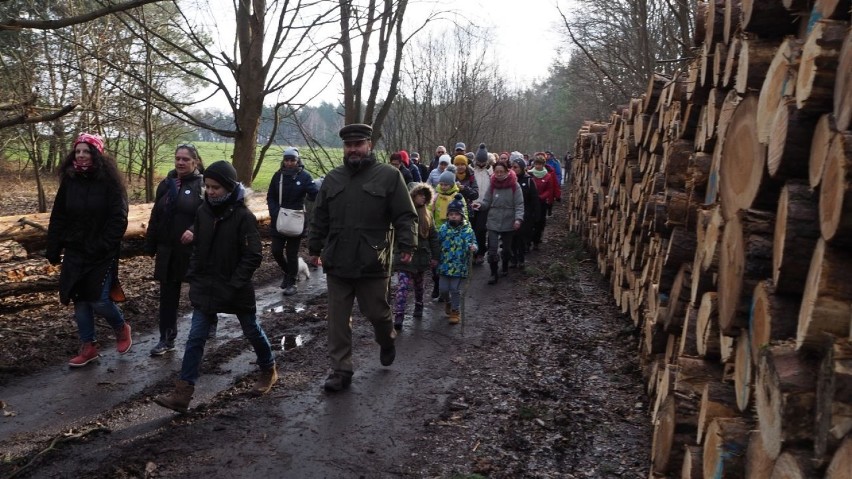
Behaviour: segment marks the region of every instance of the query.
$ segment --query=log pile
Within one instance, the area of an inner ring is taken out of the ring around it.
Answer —
[[[568,223],[594,253],[601,273],[610,281],[615,301],[643,335],[638,349],[651,400],[649,415],[654,428],[649,477],[715,478],[852,477],[852,342],[852,279],[852,55],[849,1],[710,0],[698,3],[696,57],[684,71],[668,76],[655,73],[642,97],[634,99],[602,122],[587,121],[577,134]]]
[[[0,294],[4,295],[28,293],[56,289],[58,285],[58,278],[61,267],[50,265],[43,255],[46,242],[46,233],[50,218],[50,213],[31,214],[0,217]],[[153,203],[131,205],[128,214],[128,227],[124,237],[122,255],[140,254],[139,245],[144,237]],[[256,194],[249,199],[249,207],[258,219],[259,223],[268,223],[269,217],[264,195]]]

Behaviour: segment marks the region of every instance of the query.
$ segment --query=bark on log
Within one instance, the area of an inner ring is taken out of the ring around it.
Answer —
[[[680,479],[703,479],[703,449],[698,446],[688,446],[684,446],[684,456]]]
[[[694,197],[700,200],[705,197],[712,163],[712,154],[708,154],[703,152],[695,152],[691,158],[690,165],[690,180]]]
[[[722,156],[727,135],[732,118],[737,110],[742,99],[734,90],[730,90],[723,101],[718,117],[718,121],[715,127],[717,142],[714,148],[712,164],[705,197],[705,205],[716,203],[721,186],[720,166],[722,162]],[[736,135],[731,134],[732,138]]]
[[[699,357],[697,346],[697,324],[698,308],[691,302],[687,307],[680,339],[679,346],[678,356],[688,356]]]
[[[753,366],[757,366],[758,360],[757,352],[775,341],[789,340],[795,336],[797,330],[798,314],[800,307],[800,298],[777,294],[770,279],[759,282],[755,288],[753,296],[753,304],[750,328],[750,338]]]
[[[843,441],[841,445],[834,454],[833,458],[826,471],[825,479],[847,479],[850,477],[849,472],[852,468],[852,436],[847,436]]]
[[[697,435],[696,442],[701,445],[704,441],[704,434],[712,421],[717,418],[734,418],[740,415],[737,409],[735,393],[734,387],[728,383],[714,382],[705,383],[700,402]]]
[[[694,142],[687,140],[677,140],[677,141],[666,143],[664,150],[664,157],[666,180],[666,185],[671,188],[684,189],[686,184],[690,160],[694,150]]]
[[[804,181],[788,181],[782,190],[777,210],[773,244],[773,281],[777,292],[782,294],[801,295],[804,291],[812,253],[820,236],[817,213],[818,209],[815,194]]]
[[[792,344],[788,343],[761,349],[755,390],[757,415],[764,447],[769,457],[775,460],[780,455],[782,447],[809,443],[813,440],[814,424],[814,413],[817,367],[814,361],[798,353]]]
[[[762,87],[776,52],[780,44],[780,40],[746,37],[742,39],[739,55],[737,74],[734,83],[734,87],[739,94],[744,95],[750,91],[759,91]]]
[[[723,41],[724,33],[724,22],[725,16],[724,14],[725,0],[709,0],[707,3],[706,15],[704,21],[705,29],[704,44],[712,46],[717,44]]]
[[[815,422],[814,455],[817,460],[824,463],[830,461],[830,454],[839,447],[843,437],[847,436],[852,428],[852,346],[847,339],[837,339],[832,341],[821,361],[817,380]]]
[[[814,4],[814,12],[819,14],[822,18],[850,21],[850,0],[816,0]]]
[[[676,397],[673,393],[667,397],[655,419],[652,447],[652,462],[654,471],[658,473],[666,473],[670,471],[677,471],[682,469],[684,451],[681,444],[692,444],[692,437],[694,436],[697,413],[695,404],[688,399]]]
[[[680,335],[689,302],[690,288],[687,286],[691,284],[691,263],[681,263],[669,294],[669,302],[666,314],[663,319],[663,327],[665,331],[671,335]]]
[[[724,134],[719,171],[719,191],[724,218],[728,219],[740,210],[752,208],[757,209],[775,209],[781,184],[769,178],[765,165],[767,148],[758,141],[756,120],[757,106],[757,96],[751,95],[744,98],[738,105]]]
[[[56,289],[58,282],[60,267],[51,265],[45,258],[34,258],[10,263],[0,263],[0,294],[4,295],[11,294],[18,294]]]
[[[776,112],[784,98],[794,95],[795,91],[796,77],[801,54],[801,49],[804,42],[793,37],[787,37],[776,50],[761,88],[759,96],[757,117],[758,131],[758,138],[761,143],[768,143],[770,135],[770,129]]]
[[[5,263],[13,261],[18,261],[27,259],[28,255],[26,249],[18,242],[11,240],[0,241],[0,263]]]
[[[708,428],[703,448],[703,462],[704,478],[730,479],[743,477],[745,470],[745,456],[748,440],[750,425],[745,419],[737,418],[718,418],[711,422]]]
[[[852,246],[852,130],[835,134],[831,140],[823,171],[823,176],[820,184],[819,215],[821,235],[830,245],[846,247]]]
[[[726,89],[733,89],[738,70],[741,65],[739,64],[740,56],[740,50],[742,46],[742,40],[740,37],[736,37],[728,42],[727,55],[724,64],[724,71],[722,75],[720,86]]]
[[[799,449],[792,449],[790,450],[785,450],[777,459],[769,479],[805,479],[817,477],[817,472],[812,463],[811,454],[807,451]]]
[[[852,29],[845,36],[838,61],[838,69],[836,81],[834,86],[833,105],[833,113],[839,129],[843,131],[849,130],[852,125]]]
[[[656,110],[664,87],[671,80],[667,77],[658,73],[654,73],[648,83],[643,100],[642,111],[646,114],[650,114]]]
[[[737,336],[740,328],[747,327],[751,302],[751,295],[757,282],[771,276],[772,240],[774,213],[763,212],[755,210],[744,210],[735,215],[727,221],[723,234],[719,266],[718,291],[718,307],[719,327],[724,335]]]
[[[774,467],[775,459],[768,456],[762,441],[762,436],[760,430],[754,430],[749,433],[749,442],[746,455],[745,476],[746,479],[764,479],[769,477]]]
[[[708,359],[717,359],[721,356],[720,335],[718,324],[717,301],[717,296],[715,292],[707,292],[702,297],[697,319],[697,348],[701,357]]]
[[[799,314],[796,341],[797,349],[820,349],[824,332],[843,338],[849,334],[852,315],[852,281],[849,281],[849,272],[852,267],[852,252],[827,245],[821,237],[817,243],[812,257],[806,285]]]
[[[803,47],[797,80],[796,91],[797,108],[810,112],[821,113],[832,111],[833,105],[834,84],[842,45],[848,29],[848,22],[824,19],[816,22],[811,30]]]
[[[828,154],[830,144],[834,135],[838,134],[832,114],[825,114],[820,116],[814,128],[813,136],[809,158],[809,183],[812,188],[817,188],[822,179],[824,167]]]
[[[750,403],[752,390],[753,374],[753,365],[752,356],[753,354],[749,337],[749,331],[745,328],[740,331],[739,336],[736,341],[736,349],[734,369],[734,382],[736,397],[736,404],[740,412],[745,412]]]
[[[733,40],[733,35],[741,30],[741,10],[742,0],[726,0],[725,4],[724,19],[724,26],[723,41],[729,43]]]
[[[776,0],[743,0],[741,8],[741,22],[743,31],[754,33],[763,38],[773,38],[795,33],[798,28],[799,17],[791,14],[785,7]]]
[[[45,247],[46,241],[46,233],[50,218],[50,213],[37,213],[25,215],[16,215],[0,217],[0,240],[11,239],[20,243],[31,252]],[[153,203],[130,205],[128,213],[128,227],[123,238],[127,240],[144,238]],[[254,213],[259,223],[269,222],[269,216],[264,194],[255,194],[249,198],[248,207]]]
[[[807,178],[809,174],[809,163],[808,159],[812,141],[814,128],[819,117],[798,110],[792,98],[785,98],[776,110],[775,116],[772,120],[767,151],[767,169],[770,176],[775,180],[794,178]]]

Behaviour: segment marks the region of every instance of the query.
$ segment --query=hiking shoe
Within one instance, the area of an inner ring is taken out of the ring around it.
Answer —
[[[417,318],[421,318],[423,314],[423,304],[421,303],[415,303],[413,313],[413,317]]]
[[[190,402],[194,393],[194,386],[183,380],[175,380],[175,388],[171,393],[157,396],[152,400],[157,404],[163,407],[173,410],[182,414],[186,413]]]
[[[460,321],[460,311],[458,310],[452,310],[449,315],[449,323],[452,324],[458,324]]]
[[[121,330],[116,331],[117,342],[116,343],[116,349],[119,354],[126,354],[130,349],[132,345],[131,328],[127,322],[125,322]]]
[[[170,342],[163,341],[159,341],[155,347],[150,351],[150,356],[163,356],[165,353],[170,352],[175,350],[174,343]]]
[[[451,312],[451,304],[449,301],[445,303],[445,314],[449,316]]]
[[[297,289],[295,285],[290,285],[286,287],[285,287],[282,294],[286,296],[290,296],[295,294],[297,293]]]
[[[216,339],[217,337],[218,323],[218,318],[217,320],[212,322],[210,327],[208,331],[208,339]]]
[[[351,384],[351,375],[346,374],[338,372],[334,372],[328,376],[324,384],[324,390],[331,392],[338,392],[349,387]]]
[[[382,347],[380,351],[380,362],[382,366],[388,366],[392,365],[395,359],[395,353],[396,355],[395,347],[392,343],[388,348]]]
[[[69,367],[81,367],[86,365],[99,357],[98,346],[93,342],[87,342],[82,344],[78,355],[69,360]]]
[[[251,392],[256,396],[260,396],[269,392],[278,379],[277,368],[274,363],[270,369],[261,369],[259,376]]]

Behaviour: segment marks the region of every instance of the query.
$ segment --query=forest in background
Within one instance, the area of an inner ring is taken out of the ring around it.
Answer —
[[[458,16],[445,2],[436,0],[429,16],[407,15],[408,0],[295,1],[286,3],[258,1],[237,4],[232,17],[215,15],[236,27],[232,51],[216,51],[212,30],[198,20],[211,8],[209,2],[189,0],[86,0],[72,3],[41,0],[9,0],[0,5],[0,155],[25,154],[36,172],[51,172],[79,131],[95,131],[107,137],[107,147],[124,161],[152,191],[160,147],[189,140],[234,142],[234,164],[242,178],[256,176],[268,154],[287,144],[304,145],[326,170],[340,161],[323,148],[339,143],[335,133],[345,122],[360,121],[374,124],[376,148],[386,151],[405,149],[429,156],[437,145],[464,141],[471,150],[484,141],[491,151],[551,149],[559,156],[568,151],[584,118],[603,118],[629,98],[642,92],[652,72],[670,73],[685,66],[696,54],[692,43],[694,0],[579,0],[555,4],[552,18],[542,20],[541,32],[518,32],[560,45],[558,58],[540,67],[546,78],[533,86],[513,87],[501,56],[489,42],[492,28]],[[316,74],[330,63],[344,83],[339,104],[315,103],[317,89],[339,88]],[[202,108],[206,99],[215,95],[225,99],[226,109]]]

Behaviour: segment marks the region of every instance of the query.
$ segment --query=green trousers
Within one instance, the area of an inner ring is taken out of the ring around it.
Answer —
[[[352,363],[352,312],[354,300],[357,299],[360,311],[373,325],[376,342],[383,347],[388,347],[394,344],[395,334],[391,310],[387,297],[389,278],[368,278],[350,279],[327,275],[328,300],[328,342],[331,367],[334,371],[351,375],[354,371]]]

